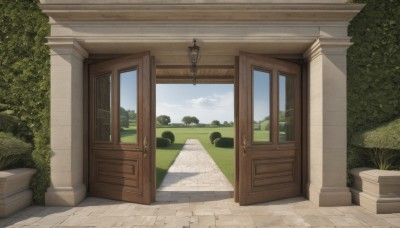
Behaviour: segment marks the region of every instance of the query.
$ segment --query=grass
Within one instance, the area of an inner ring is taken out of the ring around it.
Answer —
[[[218,148],[211,144],[208,138],[209,134],[214,131],[220,131],[223,137],[234,137],[234,131],[233,127],[229,127],[213,128],[209,127],[201,128],[194,128],[157,128],[157,137],[160,137],[163,131],[167,131],[168,130],[173,132],[175,136],[175,143],[169,147],[164,149],[158,148],[157,151],[157,158],[156,162],[157,170],[157,187],[159,186],[166,174],[169,168],[172,164],[187,139],[199,139],[199,140],[229,181],[232,185],[234,182],[234,148]]]
[[[270,135],[269,131],[265,130],[255,130],[253,134],[254,140],[256,142],[270,142]]]
[[[223,137],[234,137],[234,127],[180,127],[182,128],[175,127],[171,128],[163,127],[155,129],[157,137],[161,137],[162,132],[167,131],[172,131],[175,136],[175,142],[170,147],[164,148],[157,148],[156,153],[156,165],[157,169],[156,174],[156,181],[157,187],[159,187],[169,168],[175,160],[187,139],[198,139],[223,173],[232,185],[234,184],[234,171],[235,173],[234,164],[234,148],[219,148],[210,143],[209,138],[209,134],[214,131],[217,131],[221,133]],[[124,128],[121,132],[121,142],[130,143],[136,143],[136,124],[130,123],[129,128]],[[262,142],[267,142],[269,138],[269,131],[261,130],[256,130],[254,134],[255,141]],[[281,133],[280,138],[285,138],[284,133]]]
[[[137,128],[136,123],[130,122],[128,128],[122,128],[120,132],[120,137],[121,142],[126,143],[136,143],[137,141]]]

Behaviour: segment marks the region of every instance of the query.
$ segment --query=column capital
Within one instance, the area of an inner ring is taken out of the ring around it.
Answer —
[[[83,59],[87,58],[89,54],[78,42],[75,38],[48,38],[48,43],[46,44],[51,50],[51,55],[73,55],[78,58]]]
[[[345,55],[347,51],[348,48],[353,44],[350,37],[344,37],[340,38],[320,38],[315,41],[303,55],[303,57],[307,59],[310,62],[322,54],[338,54]]]

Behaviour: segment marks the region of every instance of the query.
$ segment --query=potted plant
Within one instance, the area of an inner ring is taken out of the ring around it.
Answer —
[[[375,167],[364,168],[366,167],[352,169],[350,172],[353,178],[353,186],[351,189],[353,202],[361,206],[374,213],[400,213],[400,118],[382,125],[376,128],[355,134],[351,141],[353,145],[364,148],[369,152],[371,163]]]
[[[4,111],[0,111],[0,217],[6,217],[21,209],[30,205],[32,201],[32,192],[29,188],[29,184],[32,177],[36,172],[36,169],[22,168],[26,162],[24,162],[29,156],[32,150],[32,146],[28,143],[10,133],[10,129],[13,129],[16,121],[16,118],[11,115],[11,111],[8,110]],[[4,105],[0,105],[0,109],[5,107]]]

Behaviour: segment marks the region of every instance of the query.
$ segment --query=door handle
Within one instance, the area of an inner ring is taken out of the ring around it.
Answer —
[[[247,149],[247,139],[245,136],[243,139],[243,146],[242,144],[243,152],[242,154],[245,158],[246,155],[247,150],[246,152]]]
[[[143,154],[145,158],[148,156],[148,145],[147,138],[145,135],[143,142]]]

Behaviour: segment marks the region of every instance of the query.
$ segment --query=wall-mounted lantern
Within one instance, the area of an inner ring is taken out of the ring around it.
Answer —
[[[193,39],[193,46],[188,47],[188,54],[189,60],[191,64],[191,71],[193,78],[193,85],[197,84],[196,83],[197,65],[198,60],[199,62],[200,49],[201,48],[196,45],[196,39]]]

